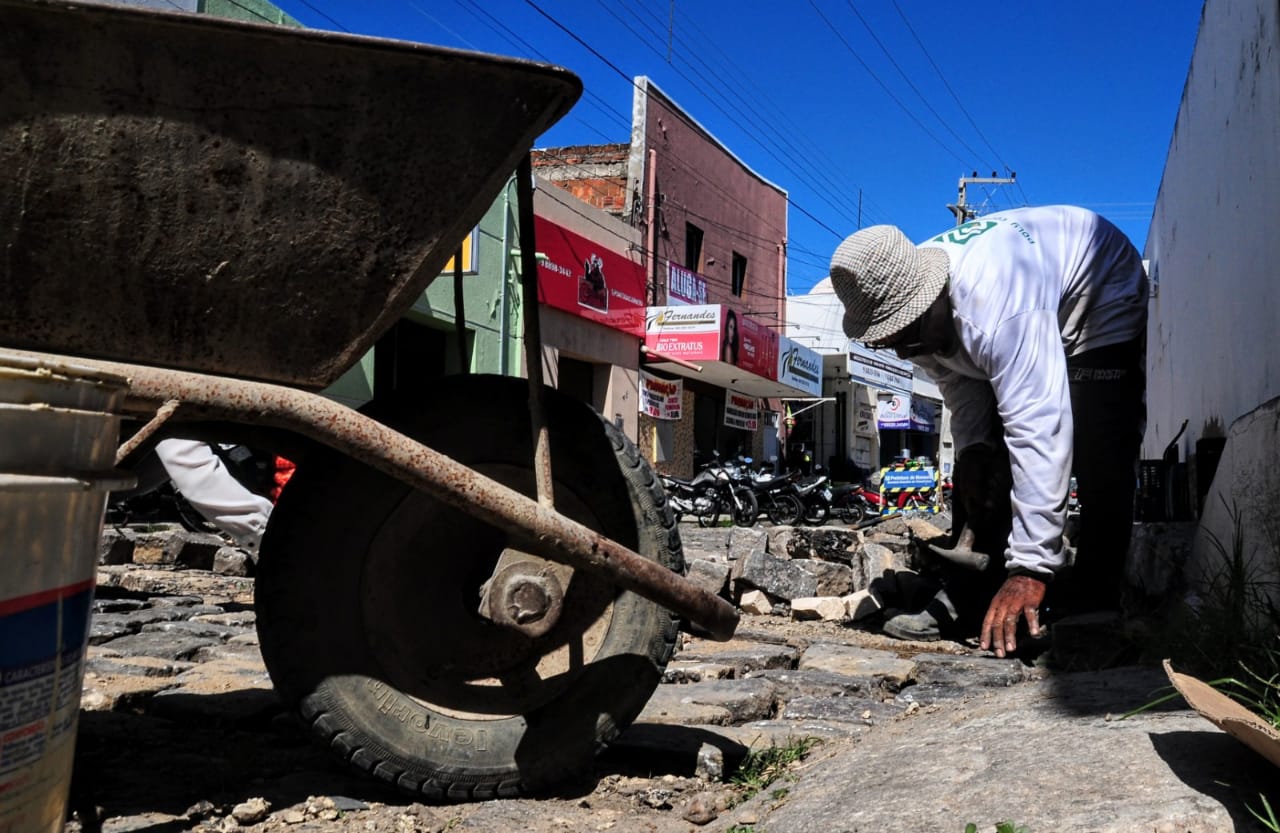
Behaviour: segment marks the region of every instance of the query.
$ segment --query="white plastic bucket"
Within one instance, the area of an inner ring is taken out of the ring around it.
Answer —
[[[55,833],[63,828],[73,761],[85,651],[107,491],[128,485],[112,471],[120,421],[115,414],[128,388],[125,379],[83,368],[0,353],[0,833]]]

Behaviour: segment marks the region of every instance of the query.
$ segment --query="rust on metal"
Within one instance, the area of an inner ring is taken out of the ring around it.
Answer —
[[[582,82],[565,68],[420,44],[112,5],[0,0],[0,292],[0,344],[16,348],[112,359],[323,389],[347,370],[408,310],[493,202],[534,140],[570,109]]]
[[[533,435],[533,466],[539,504],[549,509],[554,506],[553,483],[550,456],[550,438],[543,405],[543,356],[540,320],[540,304],[534,303],[527,306],[524,316],[524,350],[529,388],[529,410]],[[527,154],[520,164],[516,174],[519,229],[522,294],[525,299],[539,299],[532,183],[532,162]]]
[[[115,463],[118,467],[136,450],[154,435],[157,430],[161,427],[174,415],[180,404],[177,400],[169,400],[162,403],[150,420],[131,437],[118,448]]]
[[[282,386],[172,370],[76,358],[77,363],[129,377],[131,387],[124,408],[134,413],[151,414],[168,400],[178,400],[189,418],[241,421],[292,431],[364,462],[405,483],[509,533],[525,549],[541,557],[586,570],[669,609],[705,629],[714,639],[730,639],[740,618],[733,605],[653,561],[438,452],[354,410],[316,394]],[[67,362],[71,357],[53,356]]]

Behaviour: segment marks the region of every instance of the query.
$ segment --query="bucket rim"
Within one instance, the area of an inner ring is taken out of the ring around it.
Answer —
[[[7,378],[27,380],[33,377],[47,377],[57,381],[98,385],[118,389],[122,392],[129,390],[129,380],[125,377],[102,369],[70,362],[14,353],[0,348],[0,382]]]
[[[0,473],[0,493],[25,491],[34,492],[106,492],[130,489],[137,485],[137,476],[129,472],[117,470],[95,473],[52,475],[42,475],[18,473]]]
[[[97,420],[121,420],[123,416],[115,412],[91,408],[75,408],[43,401],[31,402],[13,402],[3,399],[3,392],[0,390],[0,414],[11,414],[19,412],[29,412],[43,415],[56,414],[74,419]]]

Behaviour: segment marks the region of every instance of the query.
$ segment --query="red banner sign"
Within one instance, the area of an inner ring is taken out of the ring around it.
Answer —
[[[682,401],[683,381],[662,379],[640,370],[639,374],[640,392],[640,412],[657,419],[678,420],[682,418]]]
[[[643,267],[621,255],[541,217],[534,217],[538,251],[547,257],[539,261],[539,302],[642,338],[645,334],[645,277]]]
[[[754,319],[739,315],[737,319],[741,341],[736,364],[742,369],[762,377],[777,380],[777,371],[779,336],[774,330]],[[727,312],[731,314],[732,310],[727,308]]]

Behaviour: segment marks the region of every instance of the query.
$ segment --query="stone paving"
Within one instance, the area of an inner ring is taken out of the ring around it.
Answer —
[[[912,719],[940,716],[1015,688],[1052,698],[1045,683],[1052,674],[1040,664],[993,658],[971,645],[950,642],[912,643],[888,639],[861,625],[874,620],[876,579],[913,567],[908,533],[929,534],[928,519],[900,520],[873,528],[707,530],[681,525],[691,575],[736,601],[755,593],[769,613],[745,615],[734,639],[721,643],[688,634],[643,713],[602,758],[605,773],[661,773],[673,781],[634,788],[639,801],[724,780],[750,750],[806,738],[822,739],[834,755]],[[103,798],[132,777],[129,757],[117,747],[134,732],[163,733],[152,745],[173,741],[169,764],[147,763],[145,767],[192,766],[191,778],[163,779],[145,805],[173,819],[191,819],[190,798],[248,776],[279,802],[307,802],[319,794],[395,801],[370,780],[339,765],[307,744],[299,727],[281,709],[260,658],[254,624],[252,565],[213,537],[170,530],[152,533],[106,531],[83,691],[81,796],[125,817],[138,806],[115,806]],[[231,754],[219,751],[219,732],[258,732],[264,746]],[[753,806],[730,818],[747,830],[777,807]],[[806,599],[840,599],[830,618],[809,618]],[[140,717],[166,719],[166,729],[138,722]],[[807,828],[803,817],[790,823],[798,830]]]

